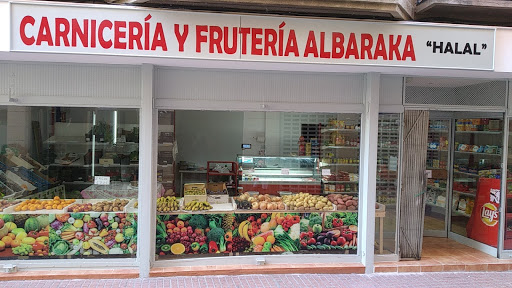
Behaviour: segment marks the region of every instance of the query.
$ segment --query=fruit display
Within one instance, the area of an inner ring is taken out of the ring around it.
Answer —
[[[288,210],[299,210],[297,211],[305,210],[318,210],[329,211],[333,210],[333,206],[330,200],[323,196],[317,195],[313,195],[306,193],[301,192],[296,194],[283,196],[283,201],[287,206]]]
[[[0,258],[21,256],[54,258],[93,257],[103,257],[107,255],[117,254],[122,257],[135,257],[136,249],[137,215],[129,213],[65,213],[61,214],[30,215],[22,214],[0,214]]]
[[[17,204],[21,202],[19,201],[14,201],[4,200],[0,200],[0,212],[1,212],[5,209]]]
[[[209,202],[205,201],[200,202],[195,200],[190,202],[183,207],[184,210],[195,211],[209,210],[213,208]]]
[[[74,204],[68,207],[67,211],[76,213],[79,212],[88,212],[93,210],[92,206],[94,205],[91,203],[86,203],[84,204]]]
[[[339,210],[346,210],[357,211],[358,209],[358,197],[353,196],[344,194],[329,194],[328,196],[327,194],[327,199],[336,205],[338,211]]]
[[[177,198],[173,196],[173,197],[168,196],[166,197],[159,197],[157,200],[157,211],[160,212],[166,212],[175,211],[179,210],[179,201]]]
[[[95,203],[92,204],[92,211],[99,212],[121,212],[123,211],[125,206],[128,204],[129,200],[123,199],[116,199],[112,201],[102,201]]]
[[[234,198],[235,202],[237,205],[237,209],[244,209],[249,210],[247,209],[258,210],[285,210],[285,206],[283,202],[281,197],[272,196],[267,194],[262,195],[252,196],[246,192],[239,196]]]
[[[23,201],[14,208],[14,212],[30,211],[49,210],[60,210],[71,204],[75,202],[75,199],[60,199],[59,196],[55,196],[52,200],[48,200],[30,199]]]
[[[357,253],[357,213],[349,212],[294,213],[272,212],[274,213],[239,213],[157,215],[156,248],[157,257],[164,258],[188,255],[193,256],[199,254],[246,255],[257,253]],[[331,224],[324,227],[324,219]]]

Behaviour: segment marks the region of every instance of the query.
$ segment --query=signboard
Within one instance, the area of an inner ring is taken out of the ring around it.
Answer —
[[[487,28],[415,24],[311,19],[223,14],[182,12],[89,6],[83,7],[45,4],[11,3],[11,51],[71,53],[212,59],[341,64],[447,68],[492,70],[494,66],[494,46],[495,28]]]

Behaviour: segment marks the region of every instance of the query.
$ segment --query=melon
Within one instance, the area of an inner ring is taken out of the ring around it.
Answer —
[[[40,225],[37,219],[33,217],[31,217],[25,221],[25,226],[24,224],[25,231],[39,231],[40,229]]]

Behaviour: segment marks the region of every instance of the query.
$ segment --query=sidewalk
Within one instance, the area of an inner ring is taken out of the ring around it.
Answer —
[[[422,288],[455,287],[473,288],[498,287],[503,288],[512,287],[512,272],[455,272],[437,273],[385,273],[369,275],[351,274],[296,274],[288,275],[276,274],[270,275],[224,276],[171,277],[165,278],[99,280],[47,280],[25,281],[6,281],[0,282],[0,287],[11,288],[43,288],[60,288],[64,287],[75,288],[95,287],[110,288],[135,288],[156,287],[160,288],[169,287],[191,287],[196,288],[200,287],[215,288],[261,288],[265,287],[280,288],[287,287],[300,288],[305,287],[309,288],[316,287],[328,288],[363,287],[372,287],[376,288],[385,287],[393,288],[408,287]]]

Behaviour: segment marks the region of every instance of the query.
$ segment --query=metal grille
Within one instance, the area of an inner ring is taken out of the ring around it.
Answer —
[[[428,132],[429,111],[407,111],[404,113],[403,164],[403,183],[400,204],[400,223],[399,230],[400,236],[399,240],[400,254],[400,258],[409,258],[420,259],[421,255],[425,201],[424,188],[426,181],[425,176],[426,164],[426,152]]]
[[[507,90],[507,85],[506,81],[453,78],[414,77],[407,77],[405,87],[405,105],[427,105],[450,106],[466,106],[489,107],[499,107],[504,108],[506,104]]]

